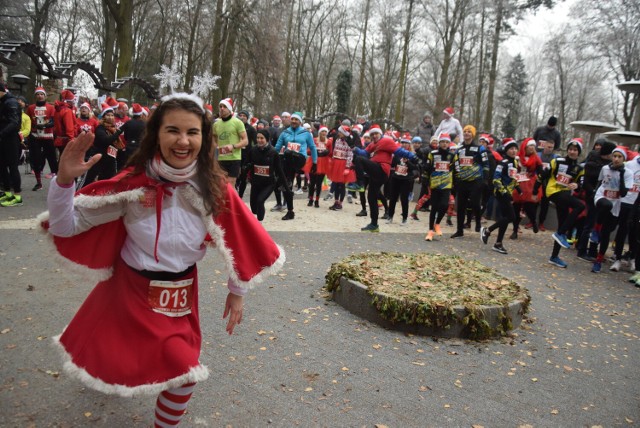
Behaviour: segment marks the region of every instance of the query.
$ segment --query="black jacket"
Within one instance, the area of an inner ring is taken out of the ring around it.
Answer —
[[[16,98],[11,93],[7,92],[0,100],[0,144],[16,143],[20,143],[19,133],[21,125],[21,109]]]

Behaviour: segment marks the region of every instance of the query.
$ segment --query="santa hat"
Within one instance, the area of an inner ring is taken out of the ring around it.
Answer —
[[[377,133],[381,135],[383,134],[383,133],[379,125],[377,124],[373,124],[368,131],[371,136],[373,133]]]
[[[143,110],[142,114],[145,116],[149,116],[150,111],[149,107],[143,106],[142,108]]]
[[[118,102],[118,108],[120,109],[129,110],[129,109],[128,105],[124,102]]]
[[[371,136],[369,131],[368,131],[363,134],[363,138],[366,138]]]
[[[323,125],[319,128],[318,133],[324,132],[328,132],[328,128],[325,126]]]
[[[575,138],[571,140],[570,140],[568,144],[567,145],[567,149],[571,146],[573,145],[577,147],[580,155],[581,151],[582,153],[583,146],[583,142],[582,138]]]
[[[34,95],[38,95],[36,94],[41,93],[45,95],[45,96],[47,95],[45,89],[42,87],[40,86],[35,89]]]
[[[438,136],[438,141],[446,141],[451,142],[451,139],[449,134],[447,133],[441,133],[439,137]]]
[[[286,112],[282,112],[281,116],[284,118],[285,117],[291,117],[291,114],[290,113],[285,111]]]
[[[304,123],[303,126],[304,129],[309,130],[311,129],[311,125],[308,123]]]
[[[619,146],[612,151],[612,153],[616,153],[617,152],[621,154],[626,162],[628,155],[628,154],[625,147]]]
[[[106,99],[106,103],[111,107],[113,108],[118,106],[118,101],[116,100],[111,97],[107,97]]]
[[[512,138],[508,138],[503,140],[503,149],[505,152],[511,148],[511,147],[515,147],[518,148],[518,145],[516,141]]]
[[[276,121],[281,121],[281,117],[277,115],[276,115],[274,116],[273,116],[272,120],[274,121],[278,120]]]
[[[213,114],[213,106],[210,104],[205,104],[205,108],[209,113]]]
[[[525,146],[525,147],[532,146],[537,147],[536,141],[532,138],[526,138],[523,142]]]
[[[233,100],[230,98],[225,98],[219,102],[219,105],[224,105],[228,110],[233,111]]]
[[[112,112],[113,114],[113,107],[111,106],[107,103],[102,103],[101,106],[101,115],[105,116],[104,115],[108,112]]]
[[[393,131],[392,134],[393,137],[396,141],[400,139],[400,135],[401,135],[399,131]]]
[[[403,134],[402,133],[401,142],[406,143],[411,143],[411,137],[410,133],[407,132]]]
[[[362,133],[363,129],[363,126],[359,124],[357,124],[353,126],[353,130],[357,132],[358,134]]]
[[[89,103],[87,102],[85,102],[81,104],[79,108],[82,109],[82,108],[86,108],[90,110],[91,110],[91,107]]]
[[[444,109],[443,112],[444,113],[450,116],[453,116],[454,114],[455,113],[453,108],[452,107],[448,107]]]
[[[301,112],[293,112],[295,113],[291,114],[291,119],[298,119],[301,123],[303,120],[303,116]],[[286,113],[283,113],[283,117],[285,114]]]
[[[486,141],[487,145],[490,147],[492,147],[494,143],[494,141],[490,134],[481,134],[480,138],[479,136],[479,141]]]
[[[349,136],[351,132],[351,130],[349,126],[343,125],[339,127],[338,130],[341,134],[345,136]]]
[[[256,117],[252,117],[250,121],[251,125],[253,125],[256,126],[254,125],[258,122],[258,118]]]
[[[63,90],[60,95],[62,100],[67,102],[71,102],[75,101],[75,94],[69,90]]]
[[[137,103],[133,103],[132,106],[132,115],[134,116],[138,116],[142,115],[144,111],[141,105]]]

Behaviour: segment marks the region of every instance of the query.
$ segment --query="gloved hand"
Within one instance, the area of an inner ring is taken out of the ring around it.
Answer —
[[[311,167],[310,172],[312,174],[316,174],[317,170],[317,163],[313,163]]]

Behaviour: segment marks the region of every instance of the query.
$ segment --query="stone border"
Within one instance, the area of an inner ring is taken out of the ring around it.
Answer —
[[[333,291],[333,300],[353,314],[387,329],[413,334],[427,336],[434,336],[450,338],[466,338],[465,327],[461,321],[469,312],[462,306],[455,306],[454,311],[461,322],[454,322],[446,328],[421,324],[393,323],[383,318],[372,302],[373,297],[369,294],[368,287],[359,282],[348,279],[343,276],[340,280],[340,286]],[[499,337],[503,307],[497,306],[482,306],[478,308],[494,333],[493,337]],[[508,314],[510,318],[512,330],[519,327],[523,318],[523,302],[518,300],[508,304]],[[386,294],[376,293],[379,297],[388,297]]]

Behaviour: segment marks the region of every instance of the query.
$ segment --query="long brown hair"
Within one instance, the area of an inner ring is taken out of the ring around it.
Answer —
[[[226,189],[226,181],[223,171],[213,156],[212,143],[212,126],[210,121],[203,112],[203,107],[196,104],[193,100],[185,98],[172,98],[160,104],[147,122],[139,148],[129,159],[127,165],[134,167],[134,174],[145,172],[147,164],[159,151],[158,136],[163,119],[167,112],[174,110],[183,110],[194,114],[201,118],[201,127],[202,145],[197,157],[198,168],[197,177],[205,208],[208,214],[217,215],[223,207]]]

